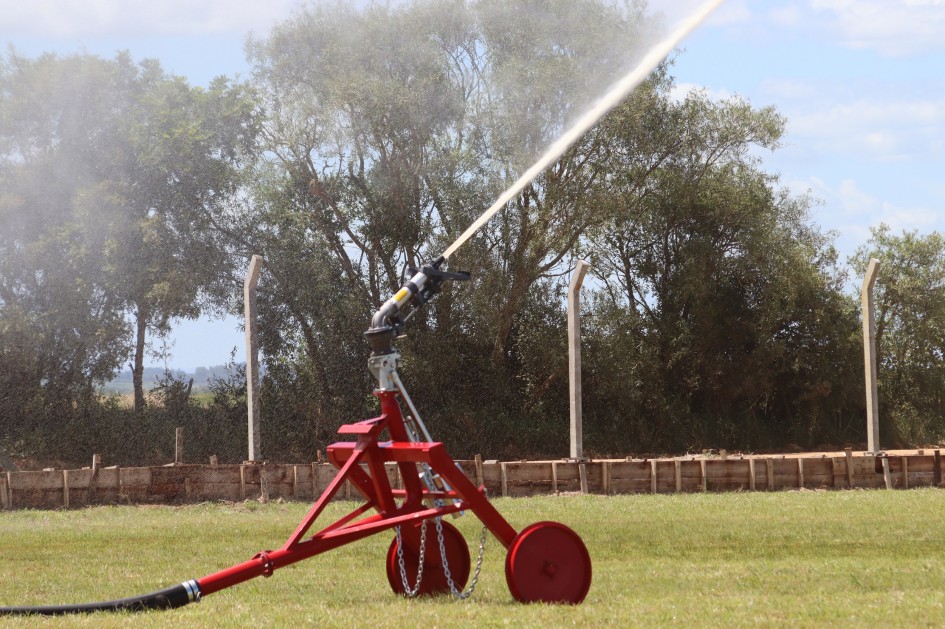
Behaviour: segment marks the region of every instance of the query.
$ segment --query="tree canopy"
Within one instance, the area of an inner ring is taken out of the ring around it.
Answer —
[[[0,67],[2,126],[0,133],[0,180],[3,190],[0,295],[11,334],[41,348],[33,352],[36,368],[15,360],[19,370],[29,369],[32,385],[56,389],[87,387],[110,376],[132,348],[136,410],[144,406],[142,374],[146,331],[166,333],[171,317],[195,318],[210,302],[228,297],[232,286],[227,280],[228,248],[218,229],[237,190],[244,158],[251,160],[255,134],[255,105],[248,90],[220,78],[207,89],[190,87],[184,79],[166,75],[156,60],[134,64],[126,52],[109,61],[93,56],[23,58],[12,52]],[[130,340],[127,334],[130,319],[136,332]]]
[[[407,271],[440,254],[528,165],[578,111],[577,93],[599,93],[599,80],[623,69],[628,57],[607,43],[617,38],[644,44],[653,26],[637,2],[418,1],[396,4],[313,4],[247,44],[253,75],[244,84],[221,77],[203,89],[164,72],[158,62],[86,56],[24,58],[11,51],[0,63],[0,393],[5,417],[39,418],[46,430],[61,416],[119,425],[94,388],[129,359],[136,374],[136,411],[146,411],[141,378],[147,335],[166,333],[171,319],[240,306],[240,276],[250,253],[266,258],[257,310],[266,371],[262,393],[267,457],[306,461],[334,437],[335,427],[373,412],[363,333],[373,311],[399,287]],[[458,457],[480,452],[502,457],[563,456],[567,442],[565,286],[577,257],[591,260],[584,334],[585,450],[599,455],[721,447],[754,449],[855,442],[863,437],[862,360],[857,302],[831,240],[811,221],[812,198],[790,194],[764,166],[763,154],[778,149],[786,121],[774,108],[693,92],[679,97],[669,61],[526,188],[449,260],[451,268],[472,270],[473,281],[450,286],[414,318],[397,346],[404,356],[404,376],[430,428]],[[884,260],[880,323],[883,395],[894,421],[894,442],[930,441],[942,434],[940,269],[945,263],[941,237],[879,230],[851,262],[854,275],[869,254]],[[159,412],[196,425],[208,448],[237,453],[242,411],[239,373],[214,385],[214,403],[200,410],[170,374],[161,384]]]

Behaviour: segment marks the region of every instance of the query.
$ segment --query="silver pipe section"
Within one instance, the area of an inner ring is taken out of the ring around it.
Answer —
[[[415,295],[420,291],[427,282],[428,278],[426,274],[421,271],[415,274],[411,279],[406,282],[396,294],[385,302],[375,314],[372,319],[371,329],[380,329],[390,325],[389,319],[400,311],[410,300]]]
[[[412,416],[413,424],[419,429],[420,433],[417,437],[421,436],[428,442],[434,441],[427,428],[421,418],[412,400],[406,390],[396,370],[393,370],[390,376],[394,383],[402,398],[405,402]]]

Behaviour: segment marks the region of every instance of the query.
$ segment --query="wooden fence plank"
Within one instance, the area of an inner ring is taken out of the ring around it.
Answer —
[[[890,470],[889,465],[889,461],[888,457],[884,456],[881,459],[882,468],[883,472],[883,477],[886,489],[891,489],[893,488]]]
[[[804,458],[803,470],[805,487],[812,488],[823,488],[834,487],[835,483],[834,470],[835,470],[834,461],[830,459],[822,457],[823,458]]]
[[[848,487],[851,489],[855,487],[854,478],[854,467],[852,453],[851,449],[847,448],[844,452],[846,461],[846,465],[848,481]]]
[[[775,489],[793,489],[799,487],[799,467],[797,461],[784,457],[770,459],[772,463],[773,484]]]
[[[836,478],[837,476],[837,463],[835,458],[831,457],[829,460],[830,464],[831,472],[830,470],[831,478],[831,486],[835,488],[838,486]]]
[[[706,491],[735,491],[747,489],[751,489],[753,485],[751,479],[753,472],[752,461],[747,459],[710,459],[705,462],[706,480]]]
[[[501,465],[496,461],[490,461],[488,460],[483,462],[482,470],[483,478],[483,483],[487,488],[491,495],[501,495]],[[574,469],[574,478],[577,478],[576,466]],[[561,479],[560,475],[562,471],[559,466],[559,483]]]
[[[14,504],[19,508],[58,508],[62,506],[63,477],[61,473],[53,471],[22,471],[8,474],[7,478],[8,482],[7,491],[9,504]]]
[[[942,480],[941,463],[941,459],[940,450],[934,450],[934,484],[936,487],[941,486]]]
[[[555,484],[554,478],[555,468],[554,462],[548,461],[534,461],[532,462],[506,462],[501,464],[501,468],[503,488],[503,495],[513,497],[540,495],[547,495],[553,493]]]
[[[270,501],[270,481],[268,471],[268,465],[261,465],[259,471],[260,499],[263,503]]]
[[[510,497],[582,491],[607,494],[684,492],[833,487],[908,488],[935,485],[936,452],[880,457],[845,452],[842,456],[800,457],[692,458],[636,460],[572,461],[457,461],[459,467],[472,481]],[[243,500],[260,496],[298,500],[315,499],[338,473],[332,464],[310,464],[224,465],[180,465],[146,468],[97,467],[93,469],[10,472],[0,473],[0,509],[25,508],[78,508],[90,504],[131,503],[161,503],[206,500]],[[385,472],[393,488],[401,487],[399,465],[385,464]],[[336,498],[362,498],[357,488],[346,482]]]
[[[931,454],[925,456],[919,455],[911,455],[905,457],[908,473],[909,488],[931,486],[935,486],[934,475],[934,456]]]
[[[610,494],[637,493],[646,493],[652,491],[652,466],[650,461],[608,461],[607,465],[609,469],[608,489]]]

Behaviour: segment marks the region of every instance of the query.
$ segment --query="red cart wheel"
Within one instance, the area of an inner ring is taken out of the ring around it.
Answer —
[[[584,543],[574,531],[560,523],[545,521],[532,524],[521,531],[513,540],[509,547],[506,559],[506,577],[509,588],[514,598],[523,603],[537,602],[577,604],[583,601],[590,588],[592,576],[591,559]]]
[[[426,523],[426,536],[424,556],[424,565],[418,595],[433,595],[451,592],[442,561],[435,519],[428,519]],[[461,533],[452,525],[445,521],[441,521],[444,548],[451,577],[455,588],[462,590],[468,581],[470,570],[470,557],[467,544]],[[403,563],[408,587],[415,588],[418,573],[421,535],[421,523],[417,523],[401,526],[401,537],[403,545]],[[393,591],[402,595],[406,594],[398,556],[398,543],[396,535],[388,550],[386,564],[388,580]]]

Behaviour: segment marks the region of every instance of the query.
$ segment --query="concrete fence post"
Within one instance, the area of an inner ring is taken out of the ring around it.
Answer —
[[[568,299],[569,375],[570,419],[570,458],[578,460],[583,459],[583,454],[581,382],[581,350],[580,327],[580,290],[589,265],[585,260],[579,260],[570,282]]]
[[[246,349],[247,405],[248,413],[248,456],[250,461],[261,461],[260,405],[258,393],[259,381],[258,344],[256,330],[256,288],[264,258],[258,255],[253,255],[250,262],[244,282],[244,302]]]
[[[184,454],[184,427],[176,427],[175,432],[175,455],[174,462],[177,466],[183,464]]]
[[[881,262],[875,258],[870,260],[862,286],[861,299],[863,323],[864,359],[868,447],[870,453],[880,453],[879,428],[878,380],[876,349],[876,326],[875,322],[873,290]]]

